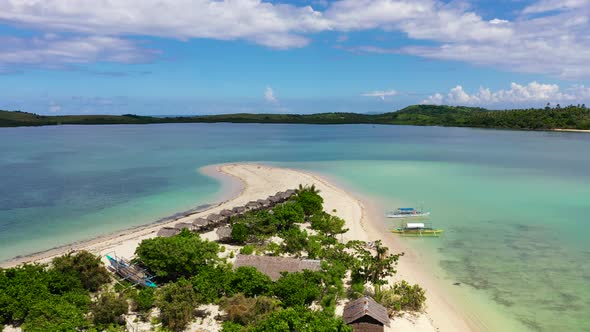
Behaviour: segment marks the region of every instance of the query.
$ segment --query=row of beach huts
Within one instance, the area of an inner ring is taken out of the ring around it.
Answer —
[[[180,222],[171,227],[163,227],[157,232],[157,236],[168,237],[179,234],[184,228],[193,232],[204,233],[217,229],[217,233],[220,240],[227,239],[231,234],[231,229],[228,225],[231,217],[238,216],[250,211],[255,211],[271,209],[276,205],[286,201],[296,194],[296,190],[290,189],[283,192],[279,192],[264,199],[260,199],[256,201],[251,201],[242,206],[222,210],[218,213],[211,214],[204,218],[199,217],[190,222]]]

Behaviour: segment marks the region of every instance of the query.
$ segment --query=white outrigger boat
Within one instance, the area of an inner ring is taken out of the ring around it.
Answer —
[[[423,223],[407,223],[402,227],[391,230],[392,233],[396,233],[405,236],[430,236],[437,237],[444,231],[440,229],[434,229],[431,225]]]
[[[389,218],[411,218],[428,217],[430,214],[430,212],[416,209],[414,208],[398,208],[398,209],[386,213],[386,217]]]

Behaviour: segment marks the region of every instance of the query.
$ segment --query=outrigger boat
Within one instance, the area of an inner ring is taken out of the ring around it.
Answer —
[[[389,218],[409,218],[428,217],[430,214],[430,212],[421,210],[422,209],[408,208],[399,208],[395,210],[387,213],[386,212],[386,217]]]
[[[145,270],[123,258],[108,254],[107,253],[106,257],[110,263],[109,270],[117,274],[123,278],[123,280],[128,280],[134,284],[140,285],[146,287],[154,288],[158,286],[152,281],[153,276],[149,275]]]
[[[397,233],[406,236],[438,236],[444,231],[439,229],[433,229],[430,225],[426,225],[423,223],[407,223],[402,227],[391,230],[392,233]]]

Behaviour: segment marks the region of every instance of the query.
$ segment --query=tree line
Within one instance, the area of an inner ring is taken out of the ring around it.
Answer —
[[[274,123],[297,124],[369,124],[435,126],[468,127],[529,130],[570,129],[590,129],[590,110],[584,105],[570,105],[563,107],[558,104],[554,106],[548,105],[543,108],[513,109],[505,110],[490,110],[474,107],[431,105],[419,105],[409,106],[398,111],[379,114],[339,113],[297,114],[250,114],[246,113],[177,117],[163,117],[141,116],[132,114],[116,115],[80,115],[46,116],[17,111],[0,111],[0,127],[23,126],[35,126],[69,124],[87,125],[108,124],[143,124],[166,123],[217,123],[221,122],[240,123]]]

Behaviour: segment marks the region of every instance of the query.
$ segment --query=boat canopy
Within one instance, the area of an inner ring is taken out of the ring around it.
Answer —
[[[425,228],[425,224],[423,223],[407,223],[406,227],[409,228]]]
[[[415,209],[413,208],[400,208],[397,210],[404,211],[412,211]]]

